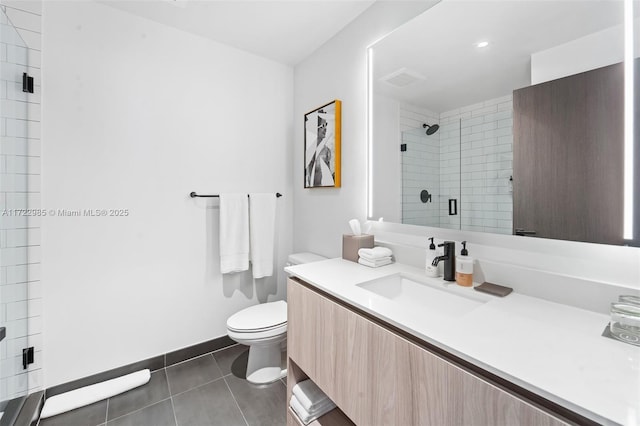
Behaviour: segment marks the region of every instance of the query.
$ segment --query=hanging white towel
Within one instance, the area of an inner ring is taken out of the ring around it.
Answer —
[[[273,275],[274,241],[275,235],[276,199],[275,193],[253,193],[249,195],[249,212],[251,259],[253,275],[255,279]]]
[[[222,274],[245,271],[249,268],[249,222],[248,199],[247,194],[220,194],[220,235],[219,239],[220,247],[220,262]]]

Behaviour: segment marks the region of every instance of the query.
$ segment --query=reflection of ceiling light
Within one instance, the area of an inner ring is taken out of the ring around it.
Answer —
[[[487,47],[489,44],[489,42],[487,41],[483,41],[478,43],[477,42],[476,47],[481,48]]]

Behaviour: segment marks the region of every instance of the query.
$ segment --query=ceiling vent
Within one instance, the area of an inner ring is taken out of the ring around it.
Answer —
[[[406,68],[402,68],[385,76],[380,79],[382,81],[392,86],[397,87],[405,87],[419,81],[427,79],[426,77],[415,71],[410,70]]]

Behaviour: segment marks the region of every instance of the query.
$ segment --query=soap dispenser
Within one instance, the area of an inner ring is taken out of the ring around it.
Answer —
[[[438,266],[433,266],[432,264],[434,260],[438,255],[436,250],[436,246],[434,243],[434,237],[428,238],[431,242],[427,251],[426,258],[426,272],[427,276],[432,277],[438,277],[439,275],[438,270]]]
[[[474,259],[468,255],[468,251],[466,248],[466,241],[463,241],[462,244],[463,248],[461,251],[460,256],[456,256],[456,284],[467,287],[471,287],[473,283],[473,269]]]

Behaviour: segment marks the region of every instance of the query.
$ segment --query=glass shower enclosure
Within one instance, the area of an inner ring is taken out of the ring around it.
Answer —
[[[402,223],[442,228],[505,234],[512,234],[512,210],[513,140],[511,95],[485,101],[488,106],[478,104],[489,112],[471,117],[471,112],[452,115],[444,115],[439,118],[439,130],[429,135],[421,128],[405,130],[401,134]]]
[[[28,211],[28,93],[23,92],[23,74],[28,71],[28,48],[4,12],[0,10],[0,165],[0,338],[0,410],[3,414],[2,424],[6,424],[13,412],[18,411],[29,389],[29,368],[22,362],[30,357],[28,347],[33,345],[29,335],[28,268],[28,246],[30,218]]]

